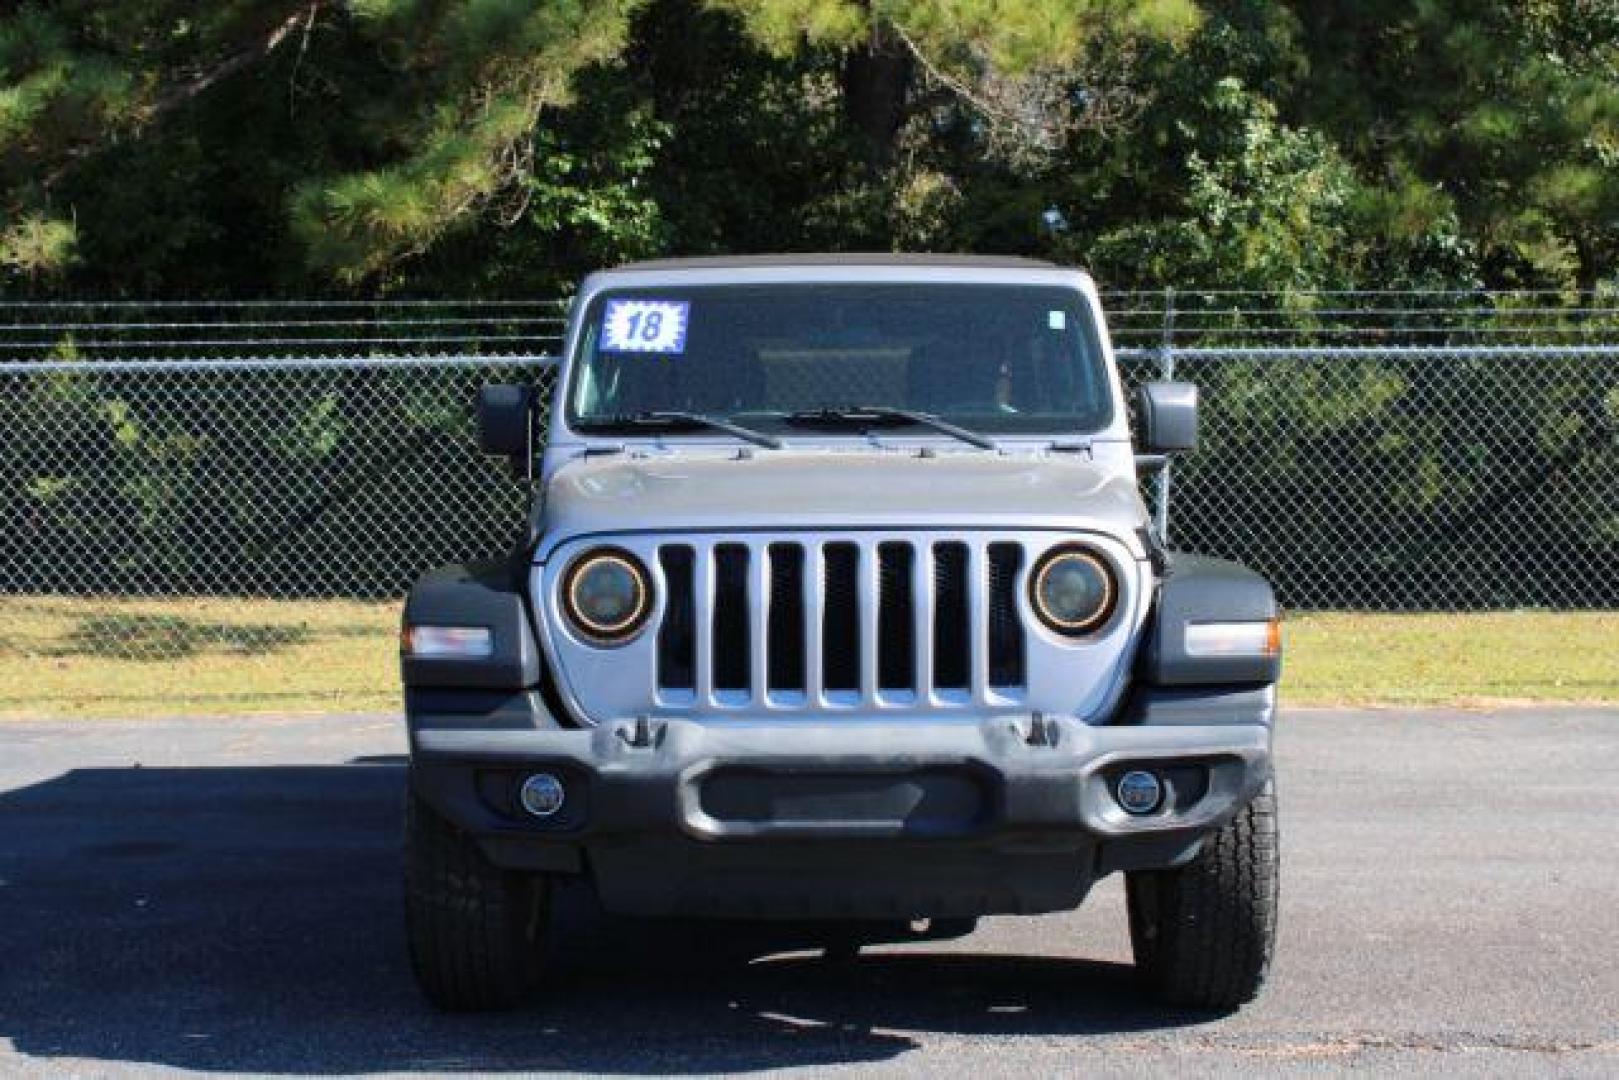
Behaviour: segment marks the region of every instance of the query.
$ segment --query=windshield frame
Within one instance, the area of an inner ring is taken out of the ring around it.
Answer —
[[[716,277],[712,275],[631,275],[608,272],[596,288],[587,281],[568,340],[566,373],[557,389],[561,399],[552,415],[566,433],[582,441],[711,443],[731,438],[695,427],[691,430],[646,432],[620,428],[604,431],[578,409],[588,350],[593,348],[606,304],[611,300],[645,298],[648,292],[728,292],[752,289],[928,287],[1065,293],[1081,342],[1072,363],[1093,366],[1087,377],[1099,391],[1095,409],[1082,426],[1077,416],[1066,424],[1048,414],[1029,426],[977,428],[969,414],[939,412],[940,417],[999,441],[1050,442],[1053,438],[1094,437],[1110,430],[1119,419],[1118,386],[1099,308],[1084,276],[1071,270],[1060,274],[973,276],[924,274],[913,277],[849,275]],[[952,437],[917,426],[898,426],[875,432],[823,430],[771,424],[768,433],[798,444],[859,441],[950,442]],[[741,411],[723,416],[753,426],[764,413]],[[861,402],[835,404],[904,407],[904,402]]]

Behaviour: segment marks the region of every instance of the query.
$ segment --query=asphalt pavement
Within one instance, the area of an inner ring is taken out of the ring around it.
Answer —
[[[0,1075],[349,1074],[554,1071],[654,1075],[854,1070],[922,1076],[1244,1074],[1368,1070],[1442,1075],[1619,1075],[1619,710],[1564,709],[1498,712],[1289,712],[1278,727],[1284,902],[1277,968],[1261,1000],[1232,1017],[1217,1019],[1161,1009],[1132,983],[1121,887],[1109,879],[1076,914],[984,920],[975,933],[955,941],[874,948],[850,963],[807,952],[736,957],[716,944],[725,927],[609,920],[574,896],[553,986],[516,1014],[466,1018],[435,1015],[417,997],[405,961],[398,882],[403,736],[396,718],[371,716],[215,720],[0,722]]]

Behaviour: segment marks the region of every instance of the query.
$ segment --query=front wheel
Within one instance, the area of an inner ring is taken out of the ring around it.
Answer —
[[[518,1004],[534,981],[549,918],[550,892],[546,878],[503,870],[490,863],[471,836],[453,827],[413,792],[409,795],[406,814],[405,889],[406,927],[412,969],[425,996],[440,1009],[459,1012],[503,1009]]]
[[[1277,921],[1279,877],[1279,835],[1274,781],[1268,781],[1263,789],[1233,820],[1206,838],[1199,854],[1183,867],[1127,873],[1126,886],[1132,944],[1138,971],[1164,1002],[1183,1007],[1229,1012],[1254,999],[1263,984],[1272,958]]]

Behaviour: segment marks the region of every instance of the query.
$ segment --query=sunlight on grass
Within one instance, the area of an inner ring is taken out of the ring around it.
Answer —
[[[401,706],[397,678],[397,603],[228,599],[92,600],[51,597],[0,597],[0,717],[132,717],[157,715],[396,710]],[[1286,658],[1282,700],[1289,706],[1366,705],[1480,705],[1504,702],[1587,702],[1619,704],[1619,613],[1508,612],[1504,613],[1402,615],[1322,613],[1292,615],[1285,624]]]
[[[1285,669],[1282,690],[1284,703],[1296,705],[1473,705],[1513,702],[1619,703],[1619,612],[1526,612],[1451,614],[1375,614],[1325,613],[1293,615],[1284,624]]]
[[[366,711],[398,708],[397,603],[273,601],[220,598],[176,600],[91,600],[50,597],[0,597],[0,716],[58,716],[115,717],[184,714],[225,714],[279,711]]]

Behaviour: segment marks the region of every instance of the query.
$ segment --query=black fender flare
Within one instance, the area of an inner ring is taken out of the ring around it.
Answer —
[[[1216,622],[1260,622],[1278,618],[1280,613],[1272,586],[1263,576],[1233,561],[1197,555],[1175,554],[1159,587],[1139,666],[1139,676],[1145,684],[1161,687],[1271,685],[1281,676],[1282,655],[1223,657],[1190,656],[1185,649],[1185,629],[1188,624]]]
[[[429,688],[520,691],[539,687],[544,674],[540,649],[528,616],[526,599],[528,558],[524,550],[502,559],[445,566],[423,575],[410,590],[403,611],[403,625],[487,626],[492,632],[492,654],[486,658],[453,658],[417,657],[401,652],[402,679],[407,688]]]

